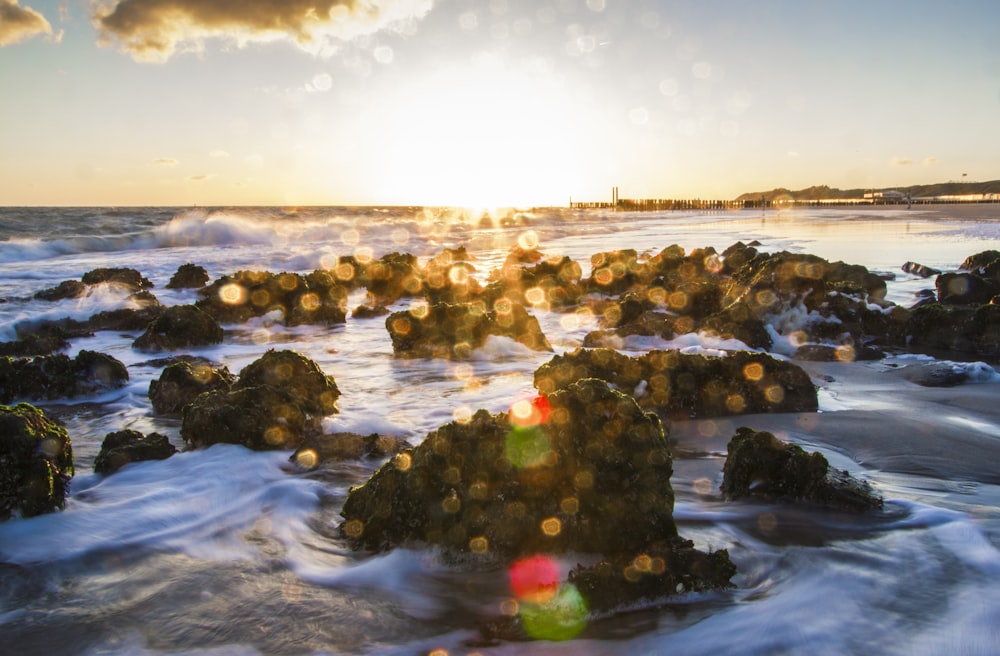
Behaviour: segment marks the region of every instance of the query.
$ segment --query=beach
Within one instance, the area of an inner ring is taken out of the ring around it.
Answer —
[[[481,629],[511,598],[504,568],[480,568],[430,547],[407,546],[378,553],[353,550],[341,532],[341,509],[352,487],[363,484],[388,458],[353,457],[319,470],[297,468],[290,449],[256,451],[227,443],[192,450],[181,436],[181,419],[152,411],[149,386],[162,375],[164,355],[132,348],[142,330],[104,330],[70,340],[67,356],[86,350],[109,354],[125,365],[129,378],[122,386],[67,398],[26,399],[63,424],[72,439],[76,470],[63,511],[0,522],[0,639],[26,653],[77,654],[463,654],[772,653],[993,654],[1000,643],[1000,415],[998,359],[976,353],[885,346],[879,359],[819,362],[792,358],[810,315],[796,307],[770,322],[771,346],[763,349],[704,331],[655,336],[616,336],[608,344],[629,357],[660,350],[718,357],[737,349],[766,353],[804,369],[816,390],[819,410],[668,419],[667,438],[673,460],[674,518],[680,533],[702,551],[727,550],[737,571],[732,588],[666,596],[588,615],[583,630],[569,641],[492,639]],[[416,208],[0,208],[0,339],[10,342],[36,323],[139,307],[131,292],[99,284],[77,297],[47,302],[34,295],[102,266],[133,267],[153,283],[149,290],[164,307],[197,303],[198,289],[167,289],[167,282],[183,263],[202,265],[212,281],[245,269],[305,275],[349,257],[374,260],[394,252],[413,254],[422,265],[446,249],[467,249],[473,277],[484,285],[516,246],[577,262],[583,279],[593,275],[593,254],[631,248],[644,260],[675,244],[687,253],[709,246],[720,253],[740,241],[767,255],[784,251],[862,266],[886,281],[885,306],[911,307],[935,282],[900,270],[907,261],[954,272],[969,255],[1000,247],[1000,204],[702,212],[468,211]],[[290,325],[273,313],[223,325],[222,342],[177,350],[238,373],[270,349],[296,351],[314,362],[340,388],[336,411],[322,417],[322,432],[392,435],[414,448],[431,432],[483,409],[497,414],[536,394],[532,374],[550,359],[582,347],[602,326],[601,299],[561,306],[543,303],[528,308],[553,350],[534,350],[506,337],[491,337],[463,358],[401,357],[388,334],[385,315],[336,323]],[[859,513],[781,500],[727,500],[720,491],[728,442],[743,425],[822,454],[832,466],[868,483],[885,500],[882,509]],[[106,433],[126,429],[164,434],[179,452],[166,459],[134,463],[107,477],[92,471]],[[555,557],[563,576],[591,555],[567,553]],[[369,301],[365,289],[354,289],[345,301],[349,311]],[[408,312],[416,300],[399,297],[385,309]]]

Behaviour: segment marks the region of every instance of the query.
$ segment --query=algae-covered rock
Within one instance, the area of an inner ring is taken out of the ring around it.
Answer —
[[[94,470],[96,474],[107,475],[115,472],[130,463],[151,460],[163,460],[173,455],[177,450],[169,441],[166,436],[155,432],[145,435],[138,431],[128,429],[114,432],[106,435],[102,443],[100,451],[94,462]]]
[[[169,306],[150,323],[143,334],[133,342],[133,348],[143,351],[162,350],[170,350],[194,346],[203,346],[221,343],[223,339],[223,330],[214,318],[194,305]]]
[[[111,356],[91,351],[83,350],[73,359],[63,354],[57,354],[25,358],[0,357],[0,403],[9,403],[16,399],[42,400],[72,397],[91,393],[103,389],[121,387],[129,378],[127,370],[121,362]]]
[[[204,363],[181,361],[170,364],[164,368],[158,380],[150,380],[148,393],[155,413],[162,415],[179,414],[184,406],[191,402],[201,393],[221,389],[228,389],[236,379],[226,367],[213,367]]]
[[[76,280],[65,280],[55,287],[44,289],[33,295],[36,300],[53,301],[78,298],[84,295],[87,290],[87,285],[80,281]]]
[[[404,438],[396,436],[373,433],[366,435],[349,432],[342,432],[306,437],[290,458],[291,462],[306,470],[320,469],[347,460],[355,460],[366,457],[377,458],[385,458],[403,451],[408,445]]]
[[[816,389],[803,369],[792,363],[775,359],[766,354],[741,351],[719,357],[654,350],[637,357],[627,356],[611,349],[580,349],[554,357],[535,371],[533,384],[542,394],[549,394],[584,378],[599,378],[634,396],[642,408],[655,411],[666,417],[699,418],[755,413],[816,411],[818,407]]]
[[[104,283],[114,283],[123,285],[135,291],[139,291],[153,287],[153,284],[138,271],[131,268],[119,267],[117,268],[101,268],[95,269],[84,274],[81,279],[84,284],[88,285],[92,285]]]
[[[336,325],[346,322],[346,302],[349,289],[336,274],[326,271],[316,271],[306,276],[288,272],[277,274],[265,271],[240,271],[232,275],[223,276],[198,292],[203,297],[195,305],[223,323],[242,323],[253,317],[278,314],[287,326],[307,324]]]
[[[940,303],[955,305],[977,305],[989,303],[992,298],[1000,293],[1000,280],[982,276],[977,273],[965,272],[950,272],[939,275],[935,282],[937,297]]]
[[[256,450],[297,448],[305,437],[321,434],[321,418],[337,411],[336,402],[340,393],[333,378],[324,374],[314,362],[295,352],[269,350],[266,354],[243,369],[230,390],[220,389],[201,394],[182,408],[181,436],[190,447],[201,448],[218,443],[240,444]]]
[[[31,517],[63,508],[70,481],[74,474],[73,452],[70,439],[65,429],[45,415],[42,411],[26,402],[12,407],[0,405],[0,519],[7,519],[16,513],[23,517]]]
[[[552,348],[536,320],[519,304],[504,300],[498,303],[495,310],[487,311],[483,305],[478,303],[456,304],[436,304],[390,314],[386,320],[386,327],[392,340],[394,353],[401,356],[418,357],[468,358],[473,350],[482,346],[490,335],[509,337],[533,350],[550,352]]]
[[[672,516],[673,494],[669,480],[673,463],[659,419],[642,411],[632,398],[610,388],[605,382],[591,379],[578,382],[533,405],[515,406],[511,413],[494,415],[480,409],[468,422],[447,424],[428,435],[420,445],[402,452],[377,471],[364,485],[351,490],[341,512],[345,519],[340,529],[354,547],[381,551],[412,542],[440,545],[457,551],[488,554],[505,559],[538,553],[584,552],[611,555],[632,554],[675,539],[678,533]]]
[[[882,507],[882,499],[874,493],[868,483],[853,478],[846,472],[831,469],[825,457],[818,452],[808,453],[798,446],[784,443],[769,432],[757,432],[747,427],[740,427],[728,445],[728,453],[724,468],[722,491],[727,498],[734,499],[752,496],[768,499],[781,499],[813,502],[841,509],[857,511]]]
[[[173,275],[165,287],[171,289],[180,289],[201,288],[205,286],[209,279],[208,274],[204,267],[190,263],[186,263],[181,265]]]
[[[642,600],[655,600],[678,594],[732,588],[730,580],[738,572],[725,549],[707,553],[695,549],[691,541],[678,538],[639,552],[633,556],[605,559],[589,566],[578,565],[569,574],[569,580],[587,600],[591,611],[598,612],[629,605]]]
[[[932,303],[914,309],[905,325],[905,329],[910,348],[937,349],[969,353],[992,358],[1000,356],[1000,305],[990,304],[977,307],[944,305]]]

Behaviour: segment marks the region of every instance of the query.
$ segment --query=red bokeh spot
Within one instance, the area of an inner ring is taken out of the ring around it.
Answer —
[[[545,604],[552,600],[558,591],[561,579],[558,564],[552,559],[542,555],[536,555],[516,561],[509,569],[509,576],[513,593],[520,600],[540,604]]]

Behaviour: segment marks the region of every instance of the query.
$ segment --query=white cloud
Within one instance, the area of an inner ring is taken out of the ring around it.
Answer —
[[[231,154],[226,151],[221,149],[217,149],[209,152],[209,157],[216,158],[229,158]]]
[[[180,162],[176,159],[172,158],[154,158],[150,163],[157,166],[175,166]]]
[[[927,156],[923,161],[923,165],[926,166],[932,166],[936,164],[938,160],[937,158],[932,156]]]
[[[890,161],[891,166],[898,167],[910,166],[913,162],[913,160],[909,158],[905,157],[895,156]]]

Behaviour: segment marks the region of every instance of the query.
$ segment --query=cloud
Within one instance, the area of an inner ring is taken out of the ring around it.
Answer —
[[[908,166],[912,164],[913,160],[909,158],[896,156],[898,157],[893,157],[890,161],[891,166],[901,167]]]
[[[209,157],[216,158],[229,158],[231,154],[224,150],[216,149],[209,152]]]
[[[176,159],[172,158],[158,158],[151,160],[151,164],[159,166],[175,166],[180,162]]]
[[[0,0],[0,46],[11,45],[41,34],[52,35],[52,27],[44,16],[30,7],[20,7],[17,0]]]
[[[290,41],[303,50],[319,55],[329,54],[336,50],[339,43],[386,29],[406,30],[406,25],[424,17],[433,6],[433,0],[121,0],[102,4],[94,17],[104,45],[115,44],[138,61],[164,62],[177,52],[200,52],[208,39],[221,39],[242,47],[252,43]]]
[[[923,165],[926,166],[932,166],[936,164],[938,160],[936,159],[938,158],[931,156],[927,156],[923,161]]]
[[[202,174],[189,176],[186,180],[193,182],[201,182],[209,180],[214,178],[216,174],[209,173],[211,174]]]

